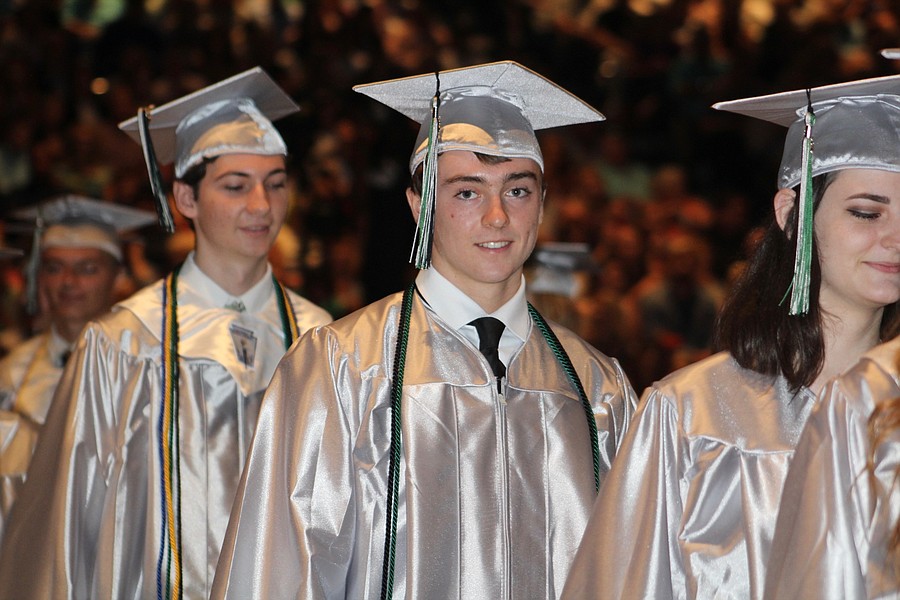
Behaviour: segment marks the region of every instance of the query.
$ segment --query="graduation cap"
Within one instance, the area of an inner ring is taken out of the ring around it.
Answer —
[[[585,243],[547,242],[536,246],[530,259],[531,265],[531,276],[528,286],[529,291],[533,293],[546,293],[562,295],[571,298],[577,297],[583,290],[584,282],[580,274],[590,273],[596,270],[596,265],[592,257],[590,246]]]
[[[105,252],[121,263],[123,256],[119,237],[123,232],[145,226],[153,222],[155,218],[152,212],[76,195],[64,195],[12,213],[13,217],[34,223],[34,243],[27,267],[28,283],[27,295],[30,309],[36,308],[36,282],[41,250],[51,248],[94,248]]]
[[[808,309],[809,265],[811,261],[812,227],[812,177],[834,171],[851,168],[878,169],[900,173],[900,74],[848,82],[713,104],[713,108],[742,114],[788,127],[784,150],[778,176],[778,188],[791,188],[800,184],[797,242],[794,279],[791,290],[791,314],[804,314]]]
[[[175,176],[180,179],[191,168],[212,157],[231,154],[287,155],[287,146],[271,122],[300,110],[297,105],[260,67],[256,67],[158,107],[139,108],[138,115],[119,124],[119,128],[141,144],[159,213],[160,223],[168,232],[173,231],[174,226],[159,172],[159,164],[175,163]]]
[[[462,150],[509,158],[526,158],[534,160],[543,171],[544,165],[541,151],[534,132],[541,129],[604,120],[604,115],[564,89],[544,77],[513,61],[502,61],[468,67],[356,86],[354,90],[381,102],[421,124],[409,165],[411,174],[424,162],[422,202],[411,259],[417,268],[428,268],[430,262],[433,206],[437,175],[437,156],[444,151]]]

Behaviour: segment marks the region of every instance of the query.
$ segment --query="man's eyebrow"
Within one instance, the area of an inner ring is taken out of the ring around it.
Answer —
[[[452,177],[442,182],[445,184],[451,184],[464,182],[473,183],[485,183],[485,178],[478,175],[457,175],[459,176]],[[538,179],[537,175],[532,171],[522,171],[510,173],[504,178],[504,182],[508,182],[523,179],[530,179],[536,182]]]
[[[452,184],[464,182],[471,183],[484,183],[485,181],[484,177],[479,176],[475,175],[458,175],[445,180],[444,180],[443,184]]]
[[[235,169],[220,173],[214,180],[219,180],[225,177],[232,176],[237,176],[247,178],[254,176],[251,173],[243,171],[239,169]],[[264,174],[262,179],[267,179],[273,176],[287,173],[286,168],[277,168]]]
[[[538,178],[536,174],[532,171],[522,171],[520,172],[510,173],[505,179],[506,182],[519,180],[522,179],[530,179],[537,182]]]

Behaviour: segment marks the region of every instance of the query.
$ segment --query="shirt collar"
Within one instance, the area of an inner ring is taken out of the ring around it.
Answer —
[[[56,360],[63,356],[71,351],[73,345],[66,341],[58,332],[55,326],[51,325],[49,338],[47,343],[47,347],[51,357]]]
[[[433,267],[420,271],[416,279],[417,288],[432,310],[454,329],[459,330],[478,317],[492,316],[502,321],[506,327],[521,341],[525,341],[530,330],[531,322],[528,312],[525,291],[525,279],[522,275],[518,290],[506,303],[489,315],[473,300],[455,286]]]
[[[226,291],[201,270],[194,260],[194,251],[188,255],[178,277],[195,289],[202,303],[207,303],[203,308],[223,308],[231,304],[241,302],[247,313],[258,313],[262,311],[273,290],[271,265],[267,264],[265,275],[245,293],[239,296],[233,296]]]

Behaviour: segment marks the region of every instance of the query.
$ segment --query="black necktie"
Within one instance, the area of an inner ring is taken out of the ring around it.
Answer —
[[[497,380],[498,386],[498,393],[500,390],[500,379],[505,376],[506,369],[499,357],[498,346],[503,331],[505,327],[502,321],[492,317],[482,317],[471,322],[478,332],[479,338],[479,349],[488,361]]]

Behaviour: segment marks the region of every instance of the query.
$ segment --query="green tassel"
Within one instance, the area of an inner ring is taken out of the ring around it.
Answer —
[[[174,222],[167,198],[149,130],[149,109],[141,107],[138,111],[138,129],[145,160],[150,180],[151,189],[156,202],[159,224],[166,232],[171,233],[175,230]]]
[[[812,132],[815,121],[815,116],[810,104],[805,117],[805,134],[803,140],[800,193],[798,214],[797,245],[794,264],[794,273],[791,289],[790,315],[807,314],[809,307],[809,292],[811,272],[812,245],[814,236],[813,231],[813,203],[812,180],[813,144]]]
[[[434,226],[433,218],[436,198],[437,176],[437,148],[440,130],[439,117],[440,91],[440,80],[436,72],[436,93],[432,99],[431,124],[428,137],[426,153],[423,165],[423,181],[419,213],[413,246],[410,257],[410,263],[414,264],[417,269],[425,269],[430,268]]]

